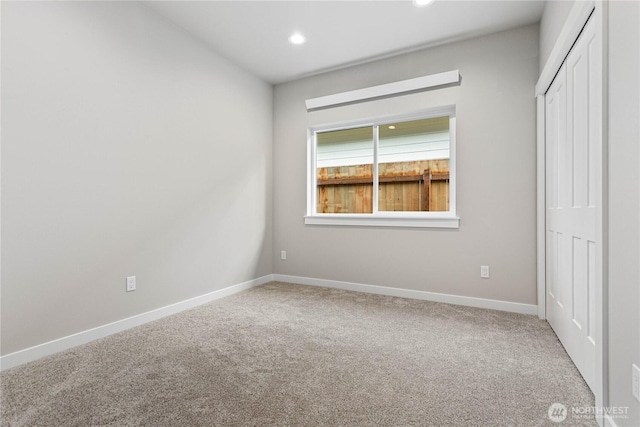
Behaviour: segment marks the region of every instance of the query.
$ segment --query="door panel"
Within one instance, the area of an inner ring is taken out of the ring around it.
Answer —
[[[590,387],[594,390],[596,374],[596,353],[600,345],[597,333],[596,293],[598,284],[597,265],[601,242],[596,239],[597,229],[596,219],[602,180],[601,170],[598,165],[602,158],[602,146],[600,132],[601,85],[599,80],[601,63],[594,24],[589,22],[569,54],[546,95],[546,174],[547,296],[548,321]]]
[[[561,165],[565,163],[566,125],[566,68],[563,64],[560,70],[546,95],[546,217],[546,232],[547,237],[546,246],[547,260],[546,264],[547,272],[547,318],[561,340],[564,334],[560,317],[563,312],[564,306],[563,288],[561,284],[563,274],[562,269],[566,264],[561,261],[562,254],[566,252],[563,245],[564,238],[563,229],[560,225],[564,201],[563,188],[561,174]]]

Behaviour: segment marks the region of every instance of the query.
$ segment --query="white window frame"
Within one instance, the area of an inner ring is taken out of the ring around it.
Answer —
[[[304,219],[306,225],[393,227],[444,228],[459,228],[459,219],[456,208],[456,111],[455,106],[451,105],[399,115],[385,116],[309,127],[307,134],[307,213]],[[443,212],[378,212],[378,162],[378,127],[399,122],[449,116],[450,123],[449,130],[450,141],[449,150],[449,211]],[[373,213],[357,214],[327,213],[317,213],[316,134],[322,132],[334,131],[367,126],[372,126],[374,130],[373,135],[373,155],[374,159],[373,172]]]

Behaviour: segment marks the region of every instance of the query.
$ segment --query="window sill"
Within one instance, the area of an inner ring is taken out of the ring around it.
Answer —
[[[442,228],[455,229],[459,228],[459,223],[460,219],[456,216],[446,213],[441,214],[432,214],[427,216],[407,215],[382,215],[362,214],[321,214],[304,217],[305,225],[338,226],[367,227],[393,227],[416,228]]]

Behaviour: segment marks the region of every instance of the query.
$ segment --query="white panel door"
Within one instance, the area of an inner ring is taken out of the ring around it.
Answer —
[[[598,299],[597,287],[602,285],[597,277],[601,269],[601,243],[597,238],[602,186],[601,99],[601,58],[594,24],[590,20],[575,44],[546,95],[546,174],[547,196],[546,200],[547,268],[547,318],[563,345],[590,387],[595,390],[597,385],[597,353],[601,345],[597,324],[599,315],[596,305],[601,303]]]

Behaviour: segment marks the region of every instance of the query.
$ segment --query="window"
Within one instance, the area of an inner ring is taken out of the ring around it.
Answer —
[[[409,115],[381,118],[347,124],[320,126],[309,130],[308,208],[305,224],[335,225],[396,226],[457,228],[459,223],[455,209],[455,107],[446,107]]]

